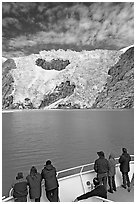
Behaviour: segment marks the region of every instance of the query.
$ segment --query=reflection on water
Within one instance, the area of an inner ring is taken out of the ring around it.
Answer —
[[[51,159],[58,170],[63,169],[95,161],[93,160],[97,158],[96,151],[103,150],[107,157],[110,151],[113,151],[117,157],[121,152],[121,147],[124,146],[128,148],[129,153],[133,154],[134,134],[134,110],[118,111],[107,111],[75,110],[53,110],[49,111],[29,111],[21,112],[3,113],[2,118],[2,160],[2,171],[3,185],[2,187],[3,195],[7,194],[13,179],[18,171],[23,171],[26,177],[32,165],[36,165],[40,172],[46,159]]]

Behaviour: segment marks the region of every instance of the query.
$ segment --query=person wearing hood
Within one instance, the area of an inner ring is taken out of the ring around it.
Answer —
[[[101,185],[102,184],[104,185],[106,190],[107,190],[107,179],[109,168],[109,164],[107,159],[106,159],[103,151],[99,151],[101,152],[97,152],[97,154],[99,157],[96,161],[95,159],[94,168],[95,172],[97,173],[97,177]]]
[[[32,202],[40,202],[41,192],[41,183],[42,179],[41,174],[37,172],[37,170],[35,166],[32,166],[31,170],[30,168],[30,173],[26,178],[28,183],[29,189],[29,193],[31,201]]]
[[[56,169],[52,164],[50,160],[48,160],[47,159],[46,164],[43,169],[41,173],[42,179],[44,179],[45,183],[45,187],[47,199],[51,202],[57,202],[59,201],[58,190],[59,185],[58,183]]]
[[[113,190],[116,191],[115,177],[116,171],[116,167],[115,167],[117,162],[116,161],[114,155],[111,153],[109,156],[108,162],[109,164],[108,181],[108,182],[110,189],[109,187],[108,192],[113,193]]]
[[[130,180],[128,174],[128,173],[130,170],[130,166],[129,162],[131,161],[131,157],[130,156],[127,152],[127,149],[126,148],[122,148],[122,154],[119,159],[120,166],[120,170],[122,174],[123,182],[123,183],[122,187],[126,189],[126,186],[128,186],[128,191],[130,191]]]
[[[18,173],[12,185],[13,189],[13,193],[14,201],[17,202],[27,202],[27,196],[28,192],[27,187],[27,181],[28,180],[24,179],[23,174],[22,172],[18,172]]]

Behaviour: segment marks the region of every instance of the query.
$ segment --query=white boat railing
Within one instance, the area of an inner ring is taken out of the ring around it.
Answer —
[[[57,172],[57,176],[59,180],[60,180],[71,177],[72,176],[78,175],[83,174],[81,175],[85,174],[89,172],[94,172],[94,167],[93,169],[94,165],[94,161],[93,163],[90,163],[83,165],[78,166],[63,170]],[[117,161],[116,167],[117,166],[119,165],[118,159],[119,161],[119,157],[114,159]],[[131,161],[134,161],[134,155],[130,155],[131,157]],[[64,172],[64,175],[61,176],[61,174],[63,174]]]
[[[93,163],[89,163],[84,165],[76,166],[78,167],[73,167],[68,169],[62,170],[57,173],[58,175],[58,180],[60,181],[72,178],[73,177],[79,176],[80,178],[83,189],[83,192],[86,193],[86,189],[85,185],[83,181],[83,175],[90,173],[95,173],[94,168],[94,161]],[[117,163],[116,166],[117,168],[120,165],[118,161],[119,160],[119,156],[118,158],[115,158]],[[131,163],[135,162],[134,161],[134,155],[130,155],[131,157]],[[93,185],[93,183],[89,184],[92,185]]]
[[[89,163],[87,164],[78,166],[63,170],[57,172],[58,181],[64,180],[70,178],[77,176],[80,176],[81,182],[83,189],[84,193],[86,192],[85,189],[85,187],[83,182],[83,178],[82,177],[84,174],[91,173],[95,172],[93,168],[94,167],[94,163]],[[2,197],[2,199],[5,203],[6,202],[10,200],[13,199],[12,192],[13,194],[13,189],[10,189],[9,196],[10,197],[5,198],[5,196]],[[131,163],[134,163],[134,155],[130,155],[131,157]],[[114,159],[116,159],[117,163],[119,158],[119,157]],[[44,186],[44,182],[42,182],[42,187]],[[118,166],[119,166],[119,163],[118,163],[115,165]]]

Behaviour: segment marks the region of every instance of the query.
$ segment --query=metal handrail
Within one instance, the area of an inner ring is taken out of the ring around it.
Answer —
[[[93,163],[90,163],[83,165],[78,166],[63,170],[57,172],[57,176],[58,175],[61,173],[67,172],[72,170],[81,168],[81,170],[79,171],[80,172],[69,176],[65,176],[59,179],[59,180],[72,177],[78,175],[82,176],[82,174],[84,174],[88,172],[94,172],[94,170],[91,170],[83,172],[83,169],[88,166],[94,165],[94,161]],[[12,193],[12,189],[13,191],[12,187],[9,192],[9,196],[11,199],[12,195],[11,197]],[[118,160],[120,158],[118,157],[114,159]],[[130,155],[130,156],[134,158],[134,155]],[[4,201],[6,199],[5,197]],[[118,163],[117,166],[119,165]],[[132,160],[131,162],[133,162]],[[44,185],[43,183],[42,185]],[[82,181],[82,178],[81,179]]]
[[[61,173],[72,170],[80,168],[91,165],[91,164],[95,164],[93,163],[89,163],[87,164],[78,166],[67,169],[63,170],[61,170],[57,172],[58,174]]]
[[[62,173],[70,171],[81,168],[80,172],[78,173],[83,173],[83,169],[88,166],[94,165],[94,161],[93,163],[89,163],[87,164],[74,167],[68,169],[62,170],[57,172],[58,176],[61,172]],[[120,158],[118,157],[114,159],[118,160]],[[132,157],[134,157],[134,155],[129,155]]]

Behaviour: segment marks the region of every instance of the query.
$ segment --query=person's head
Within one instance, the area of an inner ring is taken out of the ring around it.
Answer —
[[[47,160],[46,163],[46,165],[51,165],[51,161],[49,160]]]
[[[30,170],[30,175],[33,176],[37,174],[37,170],[35,166],[32,166]]]
[[[100,183],[97,177],[96,176],[93,180],[93,183],[95,187],[99,185]]]
[[[98,153],[97,151],[97,155],[100,157],[104,157],[105,156],[103,151],[99,151]]]
[[[115,157],[116,156],[112,153],[109,154],[109,159],[112,159],[110,158],[114,159]]]
[[[122,151],[123,153],[127,153],[127,149],[126,148],[122,148]]]
[[[24,178],[23,177],[23,173],[22,172],[18,172],[17,176],[16,177],[17,180],[20,179]]]

